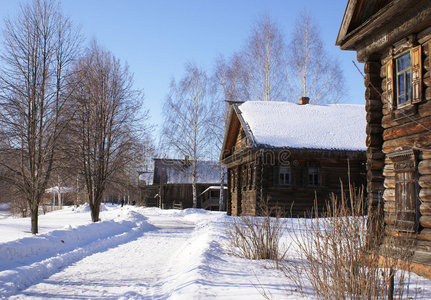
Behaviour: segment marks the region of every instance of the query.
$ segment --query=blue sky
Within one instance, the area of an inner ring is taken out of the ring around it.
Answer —
[[[286,37],[289,38],[297,15],[305,9],[309,11],[320,28],[322,40],[327,51],[341,63],[346,80],[347,95],[344,103],[364,104],[364,89],[363,80],[351,61],[356,59],[355,53],[350,51],[342,51],[334,45],[348,0],[306,0],[302,1],[292,0],[173,0],[63,0],[61,4],[64,14],[70,17],[74,24],[80,27],[87,42],[94,38],[103,46],[113,52],[116,57],[127,63],[134,74],[136,88],[144,89],[146,107],[150,109],[151,122],[159,126],[162,121],[161,110],[172,78],[180,78],[183,74],[185,62],[193,62],[209,71],[213,70],[215,58],[219,54],[229,56],[244,45],[254,21],[262,14],[267,14],[279,24]],[[20,4],[27,1],[9,0],[0,0],[0,18],[16,15]]]

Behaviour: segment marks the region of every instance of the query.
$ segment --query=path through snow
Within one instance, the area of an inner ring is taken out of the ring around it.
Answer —
[[[10,299],[55,298],[95,298],[116,299],[120,298],[129,299],[137,298],[160,299],[165,299],[171,290],[168,286],[170,277],[177,276],[184,270],[178,269],[181,256],[186,254],[189,241],[195,228],[194,223],[176,218],[161,218],[154,217],[150,222],[158,229],[149,232],[145,232],[135,240],[101,252],[93,254],[69,266],[36,284],[29,287]]]

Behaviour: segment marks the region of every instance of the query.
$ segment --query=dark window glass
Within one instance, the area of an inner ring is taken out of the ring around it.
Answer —
[[[397,80],[396,85],[397,83],[397,105],[399,106],[404,104],[411,100],[411,83],[410,58],[410,54],[408,53],[396,59],[396,67],[397,77],[396,75]]]
[[[290,168],[285,168],[281,167],[279,173],[279,184],[282,185],[289,185],[290,183]]]
[[[314,186],[318,186],[319,184],[319,169],[317,168],[309,168],[308,171],[308,184]]]

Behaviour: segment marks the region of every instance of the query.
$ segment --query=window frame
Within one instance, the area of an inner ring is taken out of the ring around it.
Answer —
[[[398,231],[418,233],[419,225],[420,208],[418,179],[417,160],[418,154],[413,150],[404,150],[388,154],[388,157],[392,160],[394,168],[394,175],[395,185],[394,189],[395,203],[395,225]]]
[[[320,169],[317,167],[308,167],[307,170],[307,185],[316,187],[320,186],[321,182],[320,177]],[[312,170],[317,172],[311,173],[309,172],[312,171]],[[312,177],[314,179],[310,180],[311,178],[310,176],[314,176]],[[317,180],[317,183],[314,181]]]
[[[411,55],[410,50],[409,52],[405,52],[401,54],[394,58],[395,66],[395,77],[396,77],[394,82],[395,86],[395,98],[396,108],[400,108],[404,107],[408,105],[412,102],[412,78],[411,69],[412,65],[411,60]],[[407,67],[399,71],[399,62],[401,58],[408,56],[409,63]],[[403,76],[404,95],[399,94],[399,90],[401,85],[399,79],[400,76]],[[400,96],[404,96],[405,100],[400,104]],[[406,79],[409,78],[409,80]]]
[[[292,184],[292,171],[290,167],[281,167],[279,168],[278,177],[278,184],[282,186],[288,186]],[[286,182],[286,177],[285,175],[289,175],[288,176],[288,180]],[[282,176],[284,174],[283,179]],[[288,172],[283,172],[286,171]]]

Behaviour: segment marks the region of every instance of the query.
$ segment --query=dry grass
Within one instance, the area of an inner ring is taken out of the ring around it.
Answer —
[[[227,224],[228,246],[231,254],[248,259],[259,260],[266,259],[274,261],[277,269],[279,266],[279,262],[285,260],[289,245],[285,245],[280,242],[281,236],[283,235],[285,222],[277,210],[271,210],[266,206],[260,210],[264,213],[262,217],[246,216],[232,218],[232,222]],[[276,215],[273,217],[270,215]]]
[[[407,251],[401,251],[408,246],[399,240],[387,238],[385,243],[381,244],[382,236],[382,229],[367,233],[367,223],[374,221],[367,218],[362,189],[355,190],[351,185],[347,197],[342,190],[340,199],[333,195],[327,205],[325,214],[323,218],[316,213],[310,218],[301,219],[301,228],[293,231],[293,239],[298,249],[299,263],[286,265],[284,271],[288,279],[294,283],[299,291],[304,292],[305,281],[309,282],[318,298],[325,299],[389,299],[405,297],[409,291],[409,281],[408,272],[401,270],[395,271],[397,264],[396,259],[388,259],[395,257],[408,263],[411,254]],[[372,265],[370,259],[370,251],[375,251],[378,245],[379,255],[385,258],[379,268]]]

